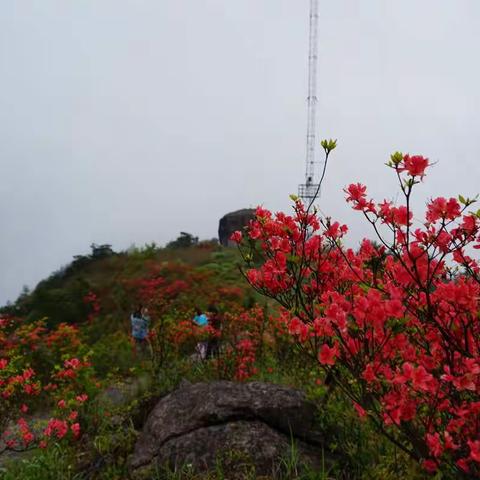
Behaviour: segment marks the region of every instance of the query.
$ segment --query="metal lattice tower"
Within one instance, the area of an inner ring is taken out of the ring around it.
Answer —
[[[316,116],[317,94],[317,75],[318,53],[318,24],[319,20],[318,9],[318,0],[310,0],[309,48],[308,65],[308,91],[307,104],[308,108],[307,125],[306,150],[306,165],[305,184],[300,184],[298,193],[305,203],[310,202],[314,197],[319,186],[315,175],[316,157]]]

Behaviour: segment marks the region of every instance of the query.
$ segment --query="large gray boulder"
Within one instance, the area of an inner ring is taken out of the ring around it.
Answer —
[[[242,209],[227,214],[220,219],[218,232],[220,244],[224,246],[233,246],[234,244],[230,240],[231,234],[238,230],[242,231],[244,227],[249,225],[250,221],[255,218],[255,209]]]
[[[219,458],[229,460],[222,463],[238,473],[242,464],[255,465],[256,475],[268,475],[277,468],[282,458],[286,458],[294,442],[301,462],[315,466],[320,463],[321,449],[318,445],[318,436],[313,432],[315,406],[306,400],[302,392],[286,387],[259,382],[239,383],[221,381],[209,383],[187,384],[161,399],[149,416],[136,444],[130,463],[132,473],[144,471],[151,467],[168,465],[174,469],[189,465],[196,471],[207,470],[214,467]]]

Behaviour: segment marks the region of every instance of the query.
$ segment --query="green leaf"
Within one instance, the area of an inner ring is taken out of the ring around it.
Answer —
[[[368,292],[370,289],[369,285],[365,283],[361,282],[362,283],[359,283],[360,288],[365,292]]]
[[[467,204],[467,200],[461,195],[459,195],[458,198],[461,204],[465,205]]]
[[[292,263],[296,264],[300,263],[300,257],[295,255],[288,255],[286,260]]]

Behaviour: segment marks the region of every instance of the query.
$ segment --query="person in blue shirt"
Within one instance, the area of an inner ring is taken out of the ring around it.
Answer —
[[[203,326],[201,327],[208,325],[208,320],[206,315],[198,308],[196,308],[196,316],[195,314],[193,321],[199,326]]]
[[[130,319],[131,321],[131,331],[135,344],[135,353],[145,353],[147,346],[149,330],[150,318],[148,314],[148,309],[143,307],[142,305],[139,305],[131,315]]]
[[[206,327],[208,324],[208,319],[206,315],[197,307],[195,310],[195,315],[193,319],[194,324],[200,327]],[[205,360],[207,353],[207,342],[199,342],[196,346],[196,350],[201,360]]]

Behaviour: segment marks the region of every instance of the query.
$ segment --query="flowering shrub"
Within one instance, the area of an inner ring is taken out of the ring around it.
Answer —
[[[222,315],[221,330],[216,330],[209,326],[198,326],[190,319],[170,323],[168,328],[162,332],[155,330],[151,332],[151,345],[155,351],[158,347],[159,337],[167,335],[166,341],[171,347],[175,354],[179,356],[187,356],[192,354],[201,342],[205,342],[214,337],[218,337],[221,345],[220,354],[216,361],[216,369],[219,378],[228,379],[246,380],[256,373],[256,353],[263,348],[264,332],[268,323],[263,311],[260,307],[256,306],[251,309],[242,309],[238,307],[231,313],[227,312]]]
[[[83,298],[83,302],[88,308],[89,312],[86,320],[91,324],[99,314],[101,309],[99,299],[95,292],[89,291]]]
[[[0,435],[8,448],[15,449],[24,448],[35,443],[42,447],[46,446],[50,437],[54,436],[57,440],[66,437],[70,431],[72,438],[78,438],[80,434],[79,414],[88,398],[87,391],[93,391],[95,383],[91,366],[88,361],[77,357],[82,345],[76,328],[61,323],[55,330],[47,331],[42,321],[29,324],[20,319],[11,317],[2,317],[0,323]],[[33,412],[40,403],[44,406],[51,406],[53,415],[43,432],[33,431],[25,415]],[[11,428],[12,422],[16,422],[16,428]]]
[[[245,380],[257,373],[257,369],[255,367],[255,352],[256,354],[255,346],[253,342],[250,338],[244,338],[237,343],[235,351],[237,352],[236,359],[236,366],[235,379],[241,381]]]
[[[220,334],[221,344],[220,354],[216,360],[216,367],[219,378],[232,380],[243,381],[247,380],[257,373],[257,362],[261,360],[266,342],[266,338],[269,334],[270,320],[263,309],[260,306],[256,305],[250,309],[242,309],[236,312],[228,313],[223,314],[222,329]]]
[[[275,299],[282,307],[281,320],[296,344],[309,356],[316,359],[326,372],[326,383],[333,383],[352,401],[359,415],[368,417],[386,437],[432,472],[440,468],[457,476],[480,476],[480,336],[479,307],[480,282],[478,261],[472,258],[471,247],[480,248],[479,227],[480,212],[470,211],[474,199],[435,198],[428,202],[424,220],[415,224],[411,204],[412,191],[423,179],[430,163],[427,158],[394,153],[388,164],[397,178],[405,202],[400,206],[386,200],[378,203],[368,197],[366,186],[351,183],[345,190],[347,201],[366,218],[376,233],[377,243],[365,239],[357,251],[345,247],[342,241],[348,231],[347,226],[317,216],[315,209],[294,197],[294,215],[274,214],[260,207],[245,234],[237,231],[231,238],[238,243],[246,264],[244,274],[251,285],[262,294]],[[336,144],[324,142],[327,157]]]
[[[243,309],[241,305],[246,287],[241,288],[227,283],[220,278],[212,271],[174,262],[166,262],[159,265],[151,263],[147,276],[123,281],[127,295],[148,307],[151,322],[149,340],[154,369],[160,368],[174,355],[189,355],[195,351],[195,346],[200,342],[204,342],[214,334],[209,328],[198,327],[192,323],[195,307],[206,307],[213,304],[223,311],[228,312],[222,326],[222,331],[226,329],[228,315],[238,315]],[[230,333],[223,335],[224,339],[230,338]]]

